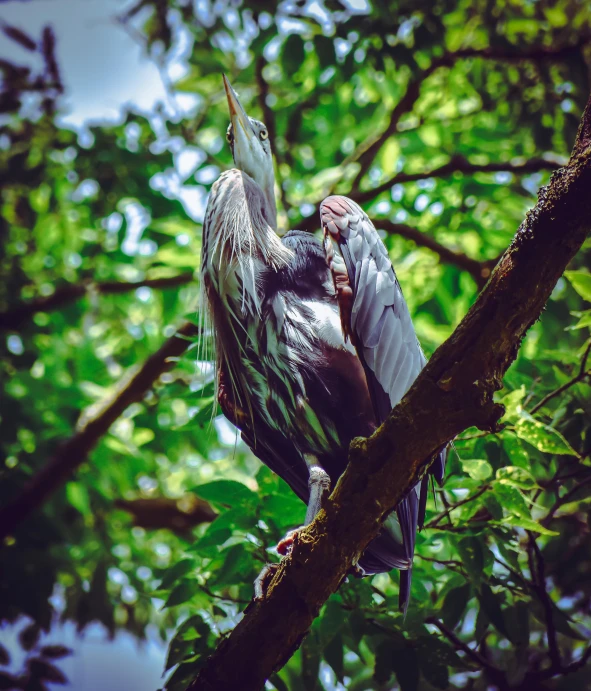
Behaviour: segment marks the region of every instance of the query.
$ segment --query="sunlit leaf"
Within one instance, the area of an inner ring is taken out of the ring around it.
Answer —
[[[523,414],[514,427],[517,436],[526,441],[539,450],[547,453],[551,453],[569,455],[578,455],[561,433],[557,430],[537,420],[528,414]]]

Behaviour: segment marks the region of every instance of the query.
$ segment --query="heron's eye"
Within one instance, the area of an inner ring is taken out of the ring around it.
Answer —
[[[259,136],[262,141],[268,139],[268,131],[264,129],[260,132]]]
[[[226,138],[227,142],[231,144],[233,139],[231,130],[228,130],[226,134]]]

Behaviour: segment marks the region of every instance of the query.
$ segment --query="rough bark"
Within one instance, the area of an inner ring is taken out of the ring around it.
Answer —
[[[350,449],[349,464],[317,518],[302,533],[290,556],[283,559],[272,581],[265,600],[252,603],[232,633],[224,639],[190,685],[189,691],[258,691],[273,672],[281,667],[298,647],[324,602],[338,587],[349,568],[376,535],[384,518],[424,473],[435,451],[469,426],[495,430],[504,409],[493,401],[493,392],[501,387],[502,377],[514,359],[527,329],[537,320],[558,279],[584,241],[591,224],[591,99],[587,106],[569,164],[552,175],[551,183],[540,191],[538,204],[529,212],[479,298],[450,338],[438,349],[409,392],[371,438],[354,440]]]

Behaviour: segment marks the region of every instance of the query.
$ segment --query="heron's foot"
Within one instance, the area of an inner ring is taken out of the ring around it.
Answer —
[[[277,552],[282,555],[285,556],[291,553],[293,546],[297,543],[299,532],[306,526],[301,526],[297,528],[292,530],[291,530],[280,540],[276,546]]]
[[[279,565],[278,563],[268,563],[263,568],[257,577],[254,582],[254,600],[264,600],[266,596],[267,585],[274,575]]]

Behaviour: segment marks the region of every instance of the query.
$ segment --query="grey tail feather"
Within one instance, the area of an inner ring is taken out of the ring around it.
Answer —
[[[423,477],[421,483],[420,498],[419,502],[418,513],[418,526],[419,530],[422,530],[424,525],[426,508],[427,499],[429,491],[429,480],[430,476],[428,474]]]
[[[412,567],[408,569],[400,571],[399,598],[399,608],[403,613],[403,617],[406,617],[408,607],[410,599],[410,593],[412,577]]]

